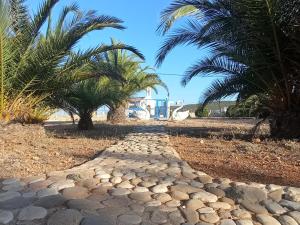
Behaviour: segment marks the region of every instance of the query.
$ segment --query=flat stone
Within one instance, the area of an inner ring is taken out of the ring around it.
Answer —
[[[69,208],[81,210],[94,210],[105,207],[101,204],[99,202],[86,199],[72,199],[74,200],[70,200],[67,204]]]
[[[142,218],[140,216],[136,215],[128,214],[124,214],[126,215],[122,215],[118,217],[119,222],[124,225],[131,225],[140,224],[142,222]]]
[[[80,186],[84,187],[88,189],[92,189],[97,187],[97,184],[99,184],[99,179],[89,178],[91,179],[86,179],[78,182],[79,186]]]
[[[239,219],[251,219],[252,215],[251,217],[251,213],[245,210],[239,209],[235,209],[237,210],[234,210],[231,212],[233,216]]]
[[[151,201],[150,201],[146,203],[145,202],[145,207],[156,207],[161,205],[161,202],[157,200],[153,200]]]
[[[20,212],[17,219],[22,220],[31,221],[37,219],[42,219],[46,217],[47,215],[47,210],[45,208],[33,206],[30,206],[23,208]]]
[[[180,212],[178,210],[173,212],[172,212],[168,215],[171,223],[172,221],[173,223],[174,224],[181,224],[185,222],[185,220],[182,216]]]
[[[130,189],[134,187],[129,181],[125,181],[123,182],[118,184],[117,187],[119,188],[123,188]]]
[[[295,202],[286,200],[282,200],[280,201],[280,205],[281,205],[288,208],[296,211],[300,211],[300,204],[299,202]]]
[[[9,179],[7,179],[3,181],[2,182],[3,185],[8,185],[13,184],[19,181],[19,179],[11,178]]]
[[[205,207],[205,206],[201,200],[193,199],[191,199],[186,202],[186,206],[188,209],[195,210]]]
[[[151,221],[154,223],[158,224],[162,224],[167,222],[167,217],[166,213],[164,213],[158,210],[154,211],[151,215]]]
[[[220,225],[236,225],[236,224],[233,220],[229,219],[224,219],[220,221]]]
[[[281,224],[282,225],[298,225],[297,221],[295,220],[291,217],[287,215],[283,215],[278,218],[280,219],[278,219]]]
[[[59,194],[57,195],[48,196],[38,199],[34,204],[35,206],[39,206],[48,209],[56,207],[61,206],[66,202],[66,199]]]
[[[57,195],[58,193],[58,191],[56,189],[52,188],[45,188],[47,189],[42,189],[37,192],[37,196],[40,198],[48,196]]]
[[[89,196],[88,191],[88,189],[83,187],[78,186],[74,186],[76,187],[65,188],[62,193],[64,198],[69,199],[83,199],[88,197]]]
[[[132,190],[135,192],[149,192],[149,189],[145,187],[136,187]]]
[[[172,191],[170,194],[173,199],[182,201],[183,200],[187,200],[189,199],[189,195],[183,192],[179,191]]]
[[[112,189],[111,191],[111,195],[116,196],[120,196],[127,195],[131,193],[131,191],[125,188],[115,188],[117,189]]]
[[[246,219],[240,219],[242,220],[237,220],[236,223],[236,225],[253,225],[253,224],[252,220]]]
[[[122,182],[122,178],[120,177],[114,177],[110,179],[110,182],[114,184],[118,184]]]
[[[219,198],[225,197],[225,192],[222,190],[218,188],[212,187],[210,187],[206,189],[206,191],[215,195]]]
[[[280,205],[276,202],[271,200],[267,200],[263,201],[263,202],[268,211],[273,214],[278,214],[278,215],[286,213],[286,210]]]
[[[138,192],[134,193],[131,193],[129,196],[130,198],[138,201],[147,202],[152,200],[151,195],[153,194],[150,192]]]
[[[205,191],[200,191],[202,192],[199,192],[191,194],[191,197],[194,199],[198,199],[202,201],[203,202],[216,202],[218,199],[219,198],[215,195]]]
[[[157,185],[153,187],[152,190],[154,193],[164,193],[168,192],[168,187],[165,185]]]
[[[172,198],[169,194],[165,193],[161,193],[159,194],[155,194],[154,193],[153,198],[161,202],[162,203],[164,203],[172,200]]]
[[[54,183],[49,186],[51,188],[53,188],[57,190],[58,191],[68,188],[74,187],[75,185],[73,180],[62,180],[64,181],[59,181]]]
[[[30,190],[35,191],[36,191],[47,188],[47,187],[53,183],[52,181],[48,180],[41,180],[43,181],[38,181],[33,183],[29,185]]]
[[[228,189],[226,195],[233,199],[237,201],[247,201],[253,203],[258,203],[267,199],[267,194],[264,190],[254,187],[245,186],[241,185],[242,186],[233,187]]]
[[[173,200],[169,201],[165,203],[167,205],[165,206],[172,207],[177,207],[181,205],[180,201],[178,200]]]
[[[110,218],[109,218],[102,216],[98,216],[94,215],[96,216],[88,216],[84,218],[83,219],[81,223],[79,224],[82,225],[115,225],[115,222]]]
[[[19,197],[22,195],[18,192],[12,191],[6,191],[8,192],[0,193],[0,202],[6,201],[17,197]]]
[[[192,210],[188,208],[184,209],[183,208],[182,212],[184,216],[189,223],[194,224],[198,222],[199,220],[199,213],[198,215],[197,211]]]
[[[288,216],[290,216],[296,221],[300,224],[300,212],[298,211],[294,211],[292,212],[287,213],[290,215]]]
[[[276,219],[268,215],[264,214],[260,214],[256,215],[256,217],[258,221],[259,222],[263,225],[281,225]]]
[[[173,191],[179,191],[189,194],[198,192],[202,190],[202,189],[194,187],[190,185],[182,184],[176,184],[178,185],[171,186],[170,190]]]
[[[207,175],[203,175],[205,176],[201,176],[197,177],[197,180],[204,184],[211,183],[212,183],[213,180],[212,177],[211,177]]]
[[[281,201],[282,200],[283,190],[281,187],[280,189],[278,189],[274,191],[268,193],[268,197],[277,202]]]
[[[24,190],[24,183],[18,182],[15,183],[3,186],[2,189],[2,190],[7,191],[19,191]]]
[[[32,198],[16,197],[17,198],[9,199],[10,200],[0,202],[0,209],[10,210],[13,209],[17,209],[25,207],[32,204]]]
[[[200,214],[207,214],[216,213],[214,209],[209,207],[204,207],[197,210]]]
[[[14,218],[14,216],[12,212],[11,211],[1,210],[0,211],[0,224],[7,224],[11,222]]]
[[[79,225],[82,219],[82,215],[76,210],[70,209],[62,209],[64,210],[60,210],[53,214],[49,219],[47,223],[47,225]]]
[[[265,207],[264,207],[261,205],[257,203],[253,203],[248,201],[249,200],[245,200],[240,203],[248,210],[257,214],[268,214],[268,212]]]
[[[200,219],[205,222],[212,223],[213,223],[213,224],[218,222],[220,220],[219,216],[215,213],[210,213],[208,214],[200,214]]]
[[[228,210],[232,208],[233,207],[229,204],[224,202],[211,202],[213,203],[208,203],[208,206],[215,209],[221,209]]]

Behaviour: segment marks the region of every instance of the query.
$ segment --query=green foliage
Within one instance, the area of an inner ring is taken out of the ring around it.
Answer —
[[[133,47],[121,44],[111,45],[105,45],[101,44],[94,48],[83,51],[72,52],[74,48],[81,39],[91,32],[101,30],[106,28],[125,29],[121,24],[123,22],[117,18],[109,16],[97,15],[95,11],[89,11],[85,13],[79,10],[78,6],[75,4],[63,8],[56,22],[51,18],[51,13],[58,0],[44,0],[35,14],[32,17],[26,8],[24,0],[12,0],[8,1],[0,1],[0,111],[0,115],[7,115],[14,111],[8,104],[21,100],[26,99],[28,106],[39,108],[46,106],[45,110],[50,106],[56,105],[53,101],[58,93],[75,83],[81,80],[89,78],[91,76],[96,77],[100,74],[87,74],[84,68],[87,67],[91,57],[106,51],[116,49],[126,49],[134,52],[142,58],[144,57]],[[43,33],[41,29],[44,24],[48,26],[47,32]],[[33,100],[28,99],[28,96],[32,96]],[[42,100],[38,103],[36,99]],[[33,106],[31,102],[35,103]]]
[[[195,115],[198,117],[208,117],[209,115],[209,111],[207,107],[203,108],[199,107],[198,108],[195,112]]]
[[[299,15],[300,5],[298,0],[285,1],[281,0],[226,0],[214,1],[204,0],[200,1],[194,0],[176,0],[162,14],[162,23],[160,27],[164,27],[163,33],[168,35],[159,51],[156,64],[160,65],[171,50],[179,45],[189,44],[194,45],[198,48],[209,48],[211,54],[207,57],[201,59],[186,71],[186,76],[182,82],[185,86],[196,75],[204,76],[209,75],[223,76],[224,78],[216,80],[203,95],[203,108],[209,103],[229,96],[238,95],[238,102],[244,101],[255,94],[261,103],[267,108],[271,118],[278,120],[278,114],[283,119],[285,114],[289,114],[296,118],[300,117],[300,34],[300,19]],[[187,25],[167,33],[174,21],[182,18],[187,18]],[[187,9],[187,5],[192,7],[183,13],[181,9]],[[282,127],[282,123],[273,123]],[[283,125],[288,129],[289,125]],[[289,123],[293,123],[291,119]]]

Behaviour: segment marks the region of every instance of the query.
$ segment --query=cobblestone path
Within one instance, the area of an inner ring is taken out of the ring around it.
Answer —
[[[262,184],[233,182],[225,178],[213,178],[203,172],[193,170],[187,163],[181,160],[175,151],[169,144],[168,137],[162,126],[147,126],[137,128],[135,132],[130,134],[123,140],[104,151],[99,157],[80,166],[66,171],[53,172],[40,176],[21,179],[11,179],[5,180],[1,183],[0,202],[0,224],[41,225],[126,225],[136,224],[151,225],[157,224],[174,225],[184,224],[189,225],[208,225],[212,224],[225,225],[295,225],[300,224],[300,189],[296,188]]]

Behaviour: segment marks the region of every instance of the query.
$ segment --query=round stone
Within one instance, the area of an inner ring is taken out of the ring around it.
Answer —
[[[127,195],[131,193],[130,190],[129,190],[125,188],[115,188],[117,189],[112,189],[111,191],[111,195],[116,196],[120,196]]]
[[[280,219],[278,219],[281,224],[282,225],[298,225],[298,223],[291,217],[287,215],[283,215],[278,218]]]
[[[139,216],[137,215],[126,214],[119,216],[119,218],[118,219],[121,224],[126,225],[131,225],[140,224],[142,222],[142,218]]]
[[[246,219],[240,219],[242,220],[237,220],[236,223],[236,225],[253,225],[253,224],[252,220]]]
[[[81,210],[93,210],[102,208],[105,207],[101,204],[99,202],[86,199],[72,199],[74,200],[70,200],[67,204],[69,208]]]
[[[191,199],[186,202],[186,207],[192,210],[196,210],[204,207],[204,205],[202,201],[195,199]]]
[[[42,219],[46,217],[47,215],[47,210],[41,207],[31,206],[30,206],[23,208],[20,212],[18,218],[19,220],[23,220],[30,221],[37,219]]]
[[[88,191],[89,190],[83,187],[77,186],[73,187],[72,187],[64,189],[62,193],[65,198],[68,199],[83,199],[88,197],[89,196]]]
[[[58,193],[58,191],[56,189],[52,188],[47,188],[45,189],[40,190],[37,192],[37,196],[40,198],[53,195],[57,195]]]
[[[172,195],[170,196],[176,200],[187,200],[189,199],[189,195],[183,192],[179,191],[172,191],[170,195]]]
[[[194,199],[198,199],[201,200],[201,201],[206,203],[207,202],[216,202],[218,199],[219,198],[215,195],[205,191],[201,191],[201,192],[194,193],[190,196]]]
[[[12,191],[6,191],[8,192],[0,193],[0,202],[3,202],[20,196],[22,195],[18,192]]]
[[[256,216],[256,217],[258,221],[259,222],[263,225],[281,225],[276,219],[271,216],[270,216],[266,214],[259,214],[257,215]]]
[[[215,213],[211,213],[207,214],[200,214],[200,219],[205,222],[215,224],[213,223],[217,223],[220,219],[219,216]]]
[[[222,209],[227,210],[231,209],[231,205],[227,203],[223,202],[215,202],[211,203],[208,203],[208,206],[214,209]]]
[[[11,222],[13,220],[14,216],[12,212],[11,211],[1,210],[0,211],[0,224],[7,224]]]
[[[161,193],[159,194],[154,194],[153,197],[155,199],[161,202],[161,203],[165,203],[172,200],[172,198],[169,194],[165,193]]]
[[[135,192],[149,192],[149,189],[145,187],[136,187],[132,190]]]
[[[49,219],[47,223],[47,225],[79,225],[82,219],[82,215],[76,210],[70,209],[63,209],[65,210],[60,210],[53,214]]]
[[[229,219],[224,219],[220,221],[220,225],[236,225],[236,224],[233,220]]]
[[[215,210],[213,208],[207,207],[202,208],[198,209],[198,212],[201,214],[208,214],[215,213]]]
[[[164,193],[168,192],[168,187],[165,185],[157,185],[153,187],[152,190],[154,193]]]
[[[54,195],[41,198],[37,200],[34,204],[35,206],[39,206],[48,209],[56,207],[63,205],[66,201],[65,197],[64,199],[59,193],[58,195]]]
[[[73,180],[62,180],[57,182],[56,182],[50,185],[49,187],[52,188],[56,189],[58,191],[68,188],[76,186],[75,185]]]
[[[162,224],[167,222],[167,217],[166,213],[162,212],[158,210],[154,211],[151,215],[151,221],[154,223],[158,224]]]
[[[134,200],[145,202],[151,201],[152,199],[151,197],[152,193],[150,192],[135,192],[137,193],[133,193],[129,195],[130,198]]]

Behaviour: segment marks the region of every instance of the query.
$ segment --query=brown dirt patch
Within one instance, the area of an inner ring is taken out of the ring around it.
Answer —
[[[133,128],[130,126],[113,126],[106,124],[101,124],[97,125],[95,130],[80,132],[73,125],[59,124],[47,124],[45,127],[37,125],[27,125],[23,126],[19,124],[4,125],[0,125],[0,163],[1,167],[0,174],[0,178],[17,177],[24,177],[41,174],[51,171],[64,170],[83,163],[93,158],[127,134]]]
[[[267,183],[272,183],[282,185],[287,185],[300,187],[300,142],[296,140],[289,141],[285,140],[277,141],[268,139],[266,136],[268,130],[266,126],[263,127],[263,132],[259,134],[259,138],[253,140],[249,139],[249,131],[252,127],[255,121],[233,120],[190,120],[183,123],[168,123],[168,130],[172,135],[170,139],[173,145],[183,159],[187,161],[192,167],[198,170],[203,171],[214,177],[226,177],[236,181]]]

